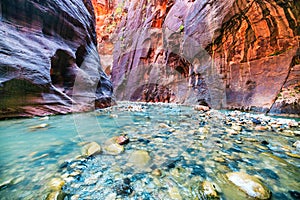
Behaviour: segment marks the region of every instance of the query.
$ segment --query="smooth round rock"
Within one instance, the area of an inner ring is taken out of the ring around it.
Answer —
[[[89,156],[93,155],[98,154],[101,152],[101,147],[98,143],[94,142],[93,142],[86,144],[84,147],[84,155]]]
[[[238,125],[233,125],[231,128],[236,131],[238,131],[238,132],[242,130],[242,127]]]
[[[294,147],[299,150],[300,150],[300,140],[296,141],[294,144],[293,142],[293,147]]]
[[[218,196],[217,192],[214,186],[214,184],[208,181],[204,181],[202,184],[202,187],[204,195],[209,198],[217,198]]]
[[[242,172],[233,172],[231,173],[227,173],[226,176],[228,179],[230,181],[239,188],[239,189],[245,193],[249,196],[258,199],[270,199],[271,195],[270,191],[268,189],[258,178],[254,177]]]
[[[106,153],[113,155],[117,155],[123,152],[124,151],[124,147],[121,145],[117,143],[110,143],[112,144],[108,144],[107,146],[104,146],[104,149]]]
[[[194,107],[194,110],[199,111],[209,111],[210,109],[208,106],[198,105]]]
[[[54,191],[50,193],[49,193],[46,198],[46,200],[64,200],[65,196],[65,194],[63,192],[59,191]]]
[[[159,169],[154,169],[151,173],[152,175],[157,176],[161,176],[162,174],[161,170]]]
[[[133,152],[132,152],[130,156],[129,157],[129,162],[135,165],[135,166],[142,167],[146,165],[147,165],[151,158],[150,157],[147,151],[141,150],[137,150]]]
[[[123,145],[129,143],[129,139],[128,136],[124,135],[116,137],[115,138],[116,143],[117,143],[121,145]]]
[[[263,131],[268,130],[268,127],[267,126],[263,126],[259,125],[255,127],[255,130],[258,131]]]
[[[64,180],[63,180],[59,178],[53,178],[49,183],[49,189],[53,190],[54,191],[60,191],[62,187],[65,183]]]

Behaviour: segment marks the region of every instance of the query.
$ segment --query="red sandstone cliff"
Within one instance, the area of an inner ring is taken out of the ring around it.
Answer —
[[[161,0],[139,1],[135,0],[127,1],[119,5],[119,17],[115,31],[110,37],[115,34],[113,44],[114,51],[113,56],[112,79],[117,99],[128,100],[159,101],[202,104],[207,104],[216,108],[229,108],[248,109],[278,113],[300,114],[300,64],[299,60],[300,52],[299,48],[300,22],[300,6],[298,1],[290,1],[270,0],[266,1],[254,0],[195,0],[191,1]],[[104,22],[103,27],[109,27]],[[113,15],[116,8],[111,11]]]

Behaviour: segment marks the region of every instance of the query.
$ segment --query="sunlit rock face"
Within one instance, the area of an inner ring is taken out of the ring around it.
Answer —
[[[96,21],[96,28],[97,36],[98,50],[101,60],[101,64],[105,72],[109,77],[111,74],[112,65],[113,61],[114,42],[116,36],[115,31],[121,19],[122,15],[122,1],[118,2],[118,0],[91,0],[95,11]]]
[[[114,31],[112,79],[117,99],[124,100],[131,100],[154,101],[205,104],[215,108],[231,108],[256,110],[280,114],[284,113],[293,114],[300,114],[299,101],[299,84],[300,80],[299,69],[299,22],[299,14],[300,6],[298,1],[280,1],[276,0],[266,1],[242,0],[201,0],[187,1],[173,0],[165,1],[153,0],[147,1],[131,0],[117,3],[119,18]],[[115,6],[112,13],[116,12],[117,8]]]
[[[75,112],[88,110],[98,107],[102,107],[109,106],[112,101],[112,86],[106,75],[101,69],[99,56],[96,47],[95,17],[93,7],[91,1],[87,0],[76,0],[72,1],[66,0],[53,0],[49,1],[25,0],[21,1],[11,0],[2,0],[0,4],[0,108],[0,117],[25,116]]]

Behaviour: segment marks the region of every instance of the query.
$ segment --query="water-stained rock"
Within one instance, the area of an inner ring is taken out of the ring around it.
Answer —
[[[127,0],[118,5],[115,1],[102,2],[102,7],[109,7],[108,14],[113,13],[116,17],[107,20],[106,26],[104,21],[108,13],[98,16],[102,27],[106,27],[108,34],[103,40],[107,42],[106,37],[112,38],[111,30],[115,30],[114,52],[110,51],[112,45],[107,45],[107,55],[113,57],[111,75],[117,99],[128,100],[139,100],[151,102],[171,102],[192,103],[198,105],[208,105],[213,108],[235,108],[247,110],[266,111],[277,114],[285,113],[299,115],[299,87],[300,78],[299,73],[299,45],[297,37],[299,36],[299,4],[294,1],[283,1],[227,0],[163,1],[157,1],[153,0],[141,2],[137,0],[131,1]],[[99,32],[103,36],[103,31]]]
[[[113,155],[117,155],[123,152],[124,150],[124,146],[123,146],[118,143],[117,142],[116,137],[115,137],[108,139],[105,143],[103,148],[105,153]]]
[[[214,183],[212,183],[208,181],[204,181],[202,184],[202,187],[203,193],[206,197],[215,199],[219,199],[216,188],[215,189]]]
[[[53,191],[59,191],[63,188],[61,187],[66,183],[60,178],[54,178],[50,180],[49,185],[49,189]]]
[[[101,151],[101,147],[98,143],[94,142],[93,142],[86,144],[83,148],[83,154],[87,156],[96,155],[94,154],[99,154]]]
[[[271,193],[267,187],[257,178],[253,176],[251,176],[245,173],[241,172],[230,172],[232,173],[227,173],[226,176],[228,179],[230,181],[249,196],[258,199],[270,199],[271,197]]]
[[[90,110],[96,107],[102,107],[109,106],[112,102],[112,86],[106,75],[101,69],[99,56],[96,47],[95,19],[94,14],[93,7],[90,0],[83,1],[75,0],[32,1],[28,0],[20,1],[16,1],[2,0],[0,8],[0,44],[1,48],[0,55],[0,118],[6,117],[23,116],[42,115]]]
[[[148,153],[147,151],[141,150],[137,150],[133,152],[132,152],[129,157],[128,161],[138,167],[143,167],[147,165],[151,158]]]

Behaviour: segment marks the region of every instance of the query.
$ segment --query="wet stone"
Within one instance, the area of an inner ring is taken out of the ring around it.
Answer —
[[[129,183],[124,181],[123,183],[119,183],[114,186],[114,189],[117,195],[126,196],[130,195],[133,191],[132,187],[130,185],[130,181]]]
[[[227,173],[226,175],[229,181],[230,181],[249,196],[254,198],[261,199],[270,199],[271,195],[270,191],[268,189],[258,178],[254,177],[242,172],[233,172],[231,173]]]
[[[129,139],[128,136],[124,135],[120,136],[119,136],[115,138],[116,143],[118,143],[120,145],[128,144],[129,143]]]
[[[265,140],[261,141],[261,144],[264,145],[270,145],[268,144],[270,143]]]
[[[296,136],[300,136],[300,131],[294,131],[294,135]]]
[[[261,124],[261,121],[257,119],[253,118],[251,120],[254,124],[259,125],[257,124]]]
[[[208,198],[220,199],[218,197],[218,196],[216,188],[216,186],[212,183],[208,181],[204,181],[202,184],[202,186],[203,194]]]
[[[64,199],[66,195],[66,194],[60,191],[55,191],[50,193],[49,193],[46,198],[46,200],[64,200]]]
[[[300,141],[299,140],[294,143],[293,144],[292,146],[299,150],[300,150]]]
[[[109,143],[111,144],[106,144],[104,147],[104,149],[107,154],[116,155],[117,155],[123,152],[124,151],[124,147],[120,145],[117,143]]]
[[[95,142],[90,142],[92,143],[89,143],[85,145],[83,150],[83,154],[87,156],[91,156],[97,154],[99,154],[101,152],[101,148],[99,144]]]
[[[141,150],[137,150],[133,152],[132,152],[129,157],[128,161],[134,165],[138,167],[142,167],[146,166],[149,162],[151,158],[150,157],[147,151]]]
[[[177,187],[173,187],[169,188],[169,192],[168,190],[170,196],[172,200],[182,200],[182,198]]]
[[[258,131],[263,131],[268,130],[268,127],[267,126],[263,126],[259,125],[255,127],[255,130]]]
[[[286,152],[287,155],[294,158],[300,159],[300,154],[290,153],[291,152]]]
[[[62,179],[58,178],[54,178],[50,180],[49,185],[49,189],[53,190],[54,191],[59,191],[63,188],[62,187],[65,183]]]
[[[157,169],[153,170],[151,174],[155,176],[161,176],[162,174],[161,170]]]

